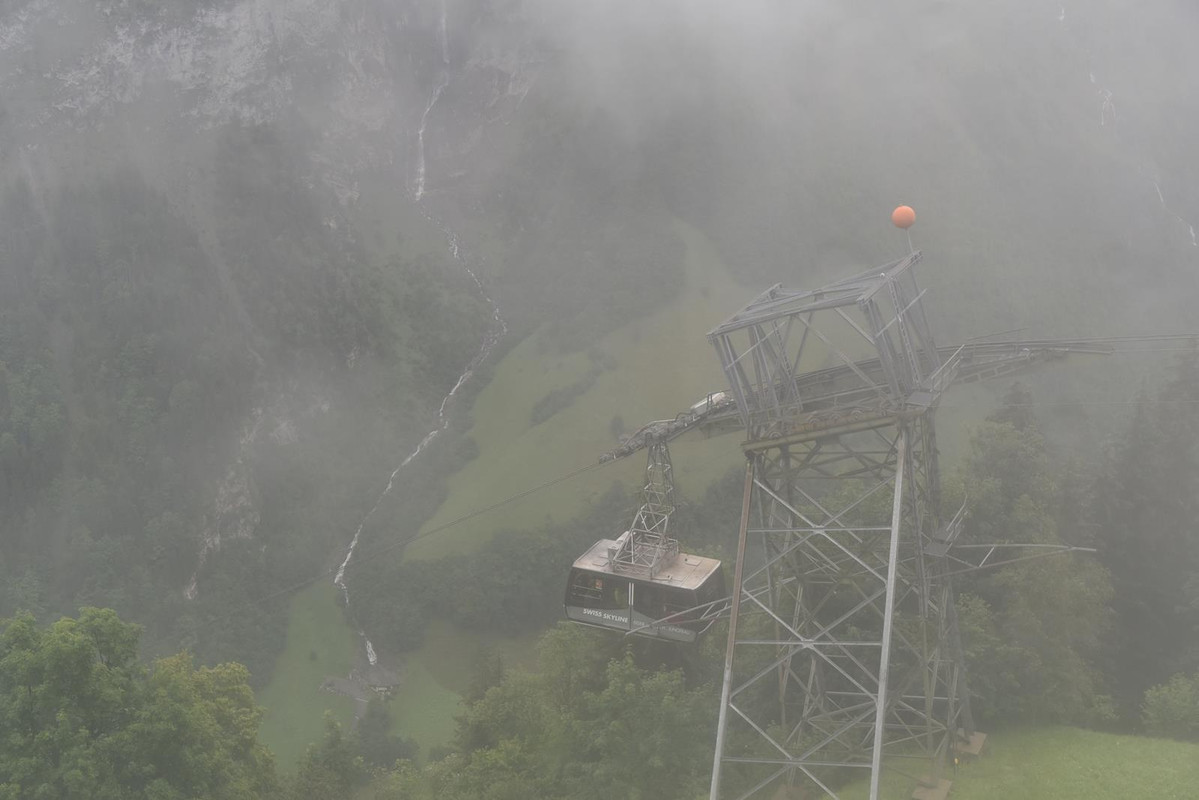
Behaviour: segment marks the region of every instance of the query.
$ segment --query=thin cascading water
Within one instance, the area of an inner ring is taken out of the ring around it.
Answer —
[[[439,37],[442,60],[443,64],[448,67],[450,62],[449,58],[448,41],[447,8],[445,0],[441,0],[440,5],[439,30]]]
[[[349,607],[350,596],[344,573],[352,560],[364,528],[393,488],[400,473],[424,451],[449,425],[453,400],[507,332],[507,325],[502,316],[498,305],[486,291],[479,274],[468,265],[461,253],[457,238],[452,232],[442,227],[447,239],[448,248],[455,262],[472,280],[480,296],[487,302],[492,314],[491,324],[475,355],[466,366],[440,404],[435,427],[426,433],[414,450],[410,452],[390,474],[387,484],[358,526],[334,578],[334,584],[341,590],[345,604]],[[371,642],[364,631],[358,630],[364,644],[368,660],[373,667],[377,662],[377,655]]]
[[[449,76],[448,71],[442,70],[428,103],[422,115],[417,135],[417,161],[413,195],[415,201],[419,203],[424,197],[426,185],[425,133],[429,116],[443,91],[449,83]]]
[[[1098,106],[1098,122],[1101,127],[1110,129],[1117,141],[1122,141],[1120,119],[1116,106],[1114,92],[1100,83],[1096,76],[1095,68],[1091,67],[1088,71],[1089,82],[1094,88]],[[1191,246],[1199,249],[1199,238],[1196,234],[1195,224],[1184,217],[1170,205],[1162,188],[1160,175],[1156,169],[1150,169],[1142,162],[1137,165],[1137,173],[1152,185],[1160,204],[1161,211],[1177,223],[1187,229]],[[1057,23],[1065,25],[1067,17],[1066,8],[1060,5]]]
[[[448,41],[447,8],[445,0],[440,1],[439,33],[440,53],[443,67],[439,72],[437,81],[421,117],[417,135],[417,148],[416,171],[414,190],[414,200],[419,203],[424,196],[426,184],[425,134],[430,114],[450,80],[449,67],[450,63]]]
[[[439,406],[436,424],[390,474],[385,487],[358,526],[334,578],[334,583],[340,590],[348,609],[351,595],[345,580],[345,573],[352,560],[364,528],[392,490],[400,473],[424,451],[449,425],[452,402],[459,392],[489,355],[508,330],[498,305],[488,293],[477,271],[471,268],[462,254],[457,237],[449,228],[435,219],[422,206],[422,215],[441,230],[446,239],[448,249],[455,263],[471,278],[476,290],[489,306],[492,316],[491,323],[475,355],[466,366]],[[417,138],[416,178],[413,189],[413,200],[419,204],[424,197],[426,169],[424,153],[424,136],[429,115],[450,80],[449,69],[443,69],[422,116]],[[439,27],[442,61],[449,66],[446,5],[442,1]],[[359,634],[363,640],[368,662],[373,667],[377,662],[377,655],[372,643],[361,628]]]

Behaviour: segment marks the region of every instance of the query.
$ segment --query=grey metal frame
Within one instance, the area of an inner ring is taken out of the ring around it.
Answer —
[[[869,772],[872,798],[877,798],[883,752],[926,758],[935,779],[959,728],[973,732],[954,608],[948,551],[959,518],[941,523],[934,413],[939,396],[962,358],[936,349],[913,270],[920,253],[813,292],[797,292],[773,287],[708,335],[718,354],[746,433],[747,474],[711,793],[715,800],[734,771],[739,798],[774,792],[783,784],[809,784],[836,798],[835,784],[854,771]]]
[[[671,563],[679,555],[679,541],[669,536],[669,521],[675,509],[673,470],[666,440],[653,440],[648,446],[646,479],[642,492],[642,502],[637,511],[627,536],[620,537],[620,547],[611,556],[613,568],[620,573],[650,578],[654,578],[662,567]]]
[[[729,783],[740,799],[805,784],[837,798],[834,788],[847,774],[869,772],[871,800],[877,799],[884,757],[922,761],[923,778],[935,785],[958,736],[968,741],[974,732],[952,585],[953,575],[1087,548],[1060,544],[958,544],[965,505],[947,522],[942,517],[934,419],[942,392],[953,383],[1002,377],[1069,354],[1181,351],[1199,346],[1196,334],[1056,340],[997,341],[991,336],[940,349],[933,339],[913,269],[922,257],[917,253],[811,292],[772,287],[710,334],[730,390],[713,393],[672,419],[648,423],[599,460],[610,461],[650,447],[645,502],[617,557],[624,569],[650,574],[677,545],[665,531],[673,501],[666,441],[698,428],[710,435],[742,430],[747,467],[732,596],[681,613],[706,620],[730,618],[710,796],[716,800]]]

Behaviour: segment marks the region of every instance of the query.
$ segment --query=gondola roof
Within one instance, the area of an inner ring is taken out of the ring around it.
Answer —
[[[659,585],[696,591],[720,566],[720,560],[680,552],[673,560],[661,566],[656,575],[652,578],[617,569],[609,555],[610,549],[614,551],[620,547],[620,542],[609,539],[601,539],[574,562],[574,568],[654,583]]]

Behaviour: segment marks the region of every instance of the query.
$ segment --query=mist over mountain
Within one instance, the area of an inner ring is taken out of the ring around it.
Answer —
[[[910,2],[553,2],[549,0],[250,0],[98,2],[34,0],[6,3],[0,15],[0,575],[0,616],[26,607],[46,619],[84,605],[105,605],[144,625],[165,650],[187,643],[206,659],[239,657],[263,677],[282,641],[283,601],[261,601],[252,615],[231,611],[335,564],[389,472],[434,424],[438,406],[495,323],[484,295],[455,258],[466,258],[510,326],[501,349],[546,326],[562,352],[575,351],[677,295],[685,250],[672,221],[701,229],[746,286],[810,285],[908,252],[886,215],[901,201],[918,209],[913,241],[928,253],[922,275],[943,341],[1026,326],[1037,335],[1107,335],[1187,330],[1199,285],[1199,192],[1191,137],[1199,106],[1193,85],[1195,9],[1183,3]],[[431,515],[444,478],[471,455],[469,442],[439,450],[411,492],[405,514]]]

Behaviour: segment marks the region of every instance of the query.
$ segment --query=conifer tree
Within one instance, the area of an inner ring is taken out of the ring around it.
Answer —
[[[1114,609],[1116,618],[1110,667],[1124,711],[1134,718],[1145,689],[1166,680],[1170,675],[1196,667],[1194,639],[1199,608],[1191,604],[1190,588],[1199,582],[1199,413],[1199,360],[1191,356],[1178,361],[1173,375],[1151,404],[1144,389],[1125,431],[1109,455],[1096,482],[1093,507],[1101,558],[1112,574],[1115,591]]]

